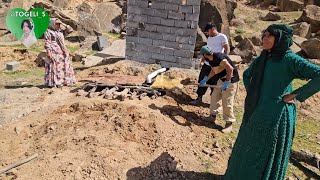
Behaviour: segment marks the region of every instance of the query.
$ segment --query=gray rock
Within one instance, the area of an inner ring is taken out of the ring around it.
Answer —
[[[238,36],[234,37],[234,39],[236,42],[240,42],[245,39],[244,38],[242,35],[236,35]]]
[[[231,59],[233,63],[238,64],[242,63],[243,61],[241,57],[242,56],[236,55],[228,55],[230,59]]]
[[[304,7],[304,3],[299,0],[278,0],[277,2],[277,6],[279,7],[282,12],[297,11],[301,11]]]
[[[105,36],[98,36],[97,39],[98,50],[101,51],[107,47],[108,43],[107,37]]]
[[[281,16],[273,12],[269,12],[266,16],[262,18],[262,20],[267,21],[276,21],[281,19]]]
[[[258,48],[255,46],[254,45],[250,39],[246,38],[244,40],[240,42],[237,46],[230,54],[233,55],[237,55],[241,56],[241,57],[245,63],[247,63],[251,61],[252,57],[258,54],[259,54]]]
[[[305,0],[305,5],[315,5],[320,6],[320,1],[318,0]]]
[[[79,19],[79,23],[78,28],[79,34],[83,35],[84,36],[94,36],[101,35],[101,31],[99,22],[96,16],[93,14],[88,13],[83,11],[79,11],[78,13]]]
[[[303,23],[299,23],[290,25],[294,30],[293,34],[298,36],[300,37],[307,38],[311,37],[311,25],[305,22],[301,22]]]
[[[237,3],[236,0],[226,0],[226,6],[228,21],[230,21],[235,18],[234,12],[237,7]]]
[[[78,26],[79,22],[76,18],[74,18],[70,15],[62,11],[56,7],[51,4],[50,2],[42,1],[38,1],[32,5],[34,6],[32,7],[36,8],[40,8],[44,9],[49,13],[51,17],[55,17],[59,19],[65,24],[71,26],[74,30],[78,30]]]
[[[10,62],[6,64],[6,69],[10,71],[14,71],[18,70],[19,66],[20,68],[20,63],[16,61],[12,61],[14,62]]]
[[[262,45],[262,41],[261,36],[260,34],[254,34],[254,36],[253,34],[251,38],[249,38],[255,46],[261,46]]]
[[[208,0],[206,1],[202,1],[200,7],[200,13],[198,25],[203,30],[207,23],[210,22],[214,22],[218,27],[218,31],[224,34],[225,34],[228,38],[230,33],[229,26],[228,15],[226,1]]]
[[[319,13],[320,11],[320,7],[318,6],[313,5],[309,5],[305,7],[301,16],[298,20],[300,22],[306,22],[310,24],[311,26],[311,32],[314,33],[320,30],[320,17]]]
[[[244,20],[240,19],[232,19],[230,22],[230,26],[236,26],[236,27],[245,25],[245,24]]]
[[[320,40],[316,38],[313,38],[303,42],[301,46],[301,49],[307,54],[308,58],[315,59],[320,59]]]
[[[305,40],[306,41],[308,40],[305,38],[294,35],[293,36],[293,40],[300,48],[302,44]]]
[[[70,0],[54,0],[53,3],[53,5],[59,8],[66,9],[68,6],[70,2]]]
[[[101,33],[99,32],[110,32],[116,29],[120,30],[116,33],[120,33],[121,29],[122,29],[123,21],[122,11],[120,7],[113,3],[97,3],[92,6],[91,7],[88,3],[84,2],[77,8],[78,12],[79,20],[79,28],[83,35],[96,35]],[[132,16],[132,18],[137,18],[133,16]]]
[[[292,43],[294,44],[289,48],[293,51],[291,52],[297,53],[301,51],[301,49],[296,43]]]

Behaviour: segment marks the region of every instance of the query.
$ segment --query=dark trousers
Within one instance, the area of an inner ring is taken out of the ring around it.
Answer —
[[[205,64],[204,64],[201,69],[198,80],[198,82],[199,84],[201,80],[206,76],[208,76],[211,70],[211,66],[209,66]],[[202,98],[202,97],[206,92],[208,88],[209,87],[202,87],[198,86],[198,88],[196,92],[198,96],[198,98]],[[207,84],[213,85],[217,84],[217,82],[218,78],[216,78],[215,76],[211,78],[207,81]],[[211,88],[211,93],[213,92],[213,88]]]

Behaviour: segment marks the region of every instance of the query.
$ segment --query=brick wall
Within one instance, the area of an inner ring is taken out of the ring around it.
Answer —
[[[192,61],[196,39],[197,31],[196,32],[200,11],[200,4],[201,0],[128,0],[127,3],[128,18],[127,23],[126,51],[126,59],[133,60],[145,63],[158,63],[165,67],[175,67],[190,68],[192,65]]]

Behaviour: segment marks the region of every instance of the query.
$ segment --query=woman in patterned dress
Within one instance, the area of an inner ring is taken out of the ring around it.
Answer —
[[[51,87],[72,86],[76,84],[76,80],[75,78],[73,69],[71,65],[71,59],[68,51],[64,43],[64,38],[63,34],[60,30],[61,21],[53,17],[50,21],[50,25],[44,36],[45,38],[45,47],[47,54],[48,59],[45,63],[45,86]]]

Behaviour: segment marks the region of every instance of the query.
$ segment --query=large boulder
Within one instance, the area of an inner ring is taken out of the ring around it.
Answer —
[[[98,19],[97,18],[92,12],[94,11],[94,8],[89,4],[85,2],[84,2],[78,6],[77,7],[77,12],[79,20],[79,31],[81,35],[86,36],[93,36],[98,35],[95,33],[100,33],[101,31]]]
[[[234,17],[235,19],[234,11],[237,7],[237,3],[236,0],[226,0],[227,15],[229,23]]]
[[[241,57],[242,56],[236,55],[228,55],[231,60],[234,64],[241,64],[243,61]]]
[[[262,44],[261,34],[255,33],[257,34],[253,34],[249,39],[255,46],[261,46]]]
[[[236,42],[240,42],[244,40],[244,37],[241,35],[236,35],[238,36],[234,37],[234,41]]]
[[[300,48],[302,44],[305,40],[306,41],[308,40],[305,38],[294,35],[293,34],[293,38],[292,38],[294,43],[296,43]]]
[[[306,54],[307,54],[308,58],[315,59],[320,59],[320,40],[316,38],[313,38],[303,42],[301,48]]]
[[[229,23],[227,13],[227,6],[225,1],[213,0],[201,0],[200,11],[199,21],[198,23],[200,28],[204,30],[204,28],[208,22],[212,22],[218,25],[218,31],[230,37],[229,34],[230,34]]]
[[[266,7],[272,5],[276,5],[277,1],[278,0],[249,0],[249,1],[251,5],[255,5],[260,4],[262,6]]]
[[[78,12],[79,22],[78,29],[79,33],[83,36],[92,36],[100,35],[101,33],[100,25],[98,20],[96,16],[93,14],[82,11],[80,11]]]
[[[59,8],[65,9],[66,8],[67,8],[71,0],[54,0],[53,3],[53,5]]]
[[[121,27],[120,27],[122,22],[121,17],[122,12],[121,8],[114,3],[113,2],[110,2],[106,3],[99,3],[95,5],[95,9],[93,14],[97,17],[98,22],[100,26],[100,29],[104,32],[108,32],[112,31],[115,27],[121,29]]]
[[[241,57],[245,63],[247,63],[251,61],[252,57],[258,55],[260,52],[259,48],[255,46],[254,45],[251,41],[250,39],[246,38],[240,42],[237,46],[230,54],[233,55],[237,55],[241,56]]]
[[[32,6],[35,8],[40,8],[44,9],[49,13],[50,17],[54,17],[59,19],[65,24],[71,26],[74,30],[78,30],[78,26],[79,22],[76,18],[66,13],[54,6],[50,3],[45,1],[38,1]]]
[[[311,26],[311,32],[314,33],[320,30],[320,7],[318,6],[313,5],[309,5],[305,7],[301,16],[298,20],[298,22],[306,22],[310,24]]]
[[[277,6],[279,7],[282,12],[297,11],[299,11],[303,9],[304,7],[304,2],[303,2],[299,0],[278,0],[277,2]]]
[[[230,22],[230,26],[236,26],[234,27],[244,26],[245,25],[245,21],[243,19],[239,19],[235,18],[236,19],[232,19]]]
[[[196,39],[195,50],[200,50],[202,46],[206,45],[207,43],[207,38],[198,25],[197,30],[197,35]]]
[[[307,38],[311,37],[311,28],[310,24],[309,24],[305,22],[301,22],[303,23],[299,23],[290,25],[294,30],[293,34],[298,36],[300,37]]]
[[[318,0],[305,0],[305,6],[310,5],[315,5],[320,6],[320,1]]]
[[[301,51],[301,48],[295,43],[294,42],[290,48],[292,51],[292,52],[297,53]]]

